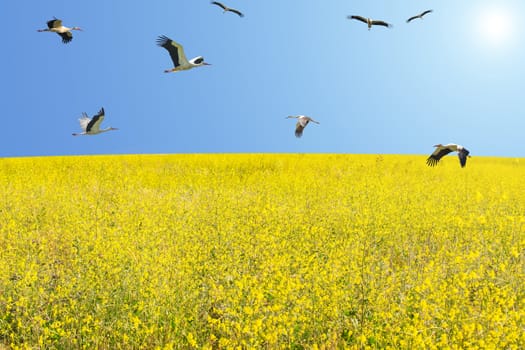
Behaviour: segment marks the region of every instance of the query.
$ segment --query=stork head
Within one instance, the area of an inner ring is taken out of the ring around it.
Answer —
[[[71,30],[74,30],[83,31],[80,27],[72,27]]]
[[[211,64],[205,62],[203,57],[201,55],[190,60],[189,63],[194,66],[211,65]]]
[[[444,145],[440,144],[435,144],[437,145],[433,145],[433,147],[441,147]]]

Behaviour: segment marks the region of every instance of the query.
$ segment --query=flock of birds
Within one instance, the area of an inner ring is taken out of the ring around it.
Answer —
[[[167,73],[187,70],[202,66],[209,65],[202,56],[198,56],[189,60],[187,59],[182,45],[163,35],[157,37],[157,45],[167,50],[173,63],[173,68],[167,69],[163,72]],[[441,158],[452,152],[457,152],[461,167],[465,167],[467,158],[470,152],[463,146],[456,144],[437,144],[433,153],[428,157],[426,162],[428,166],[433,166],[437,165]],[[101,124],[105,116],[104,107],[100,111],[91,118],[84,112],[79,120],[82,131],[81,133],[73,133],[72,136],[89,135],[94,135],[118,129],[110,127],[101,130]],[[82,31],[81,27],[65,27],[60,19],[54,18],[46,23],[48,28],[38,30],[38,32],[51,32],[56,33],[61,37],[64,44],[71,42],[73,38],[72,30]],[[316,124],[320,123],[305,115],[287,116],[286,119],[297,119],[295,131],[295,136],[299,138],[301,137],[306,126],[311,122]],[[366,24],[369,30],[374,26],[383,26],[391,29],[392,24],[382,20],[377,20],[356,15],[350,15],[346,17],[351,20],[357,20]],[[240,17],[244,17],[244,14],[238,10],[227,6],[220,2],[212,1],[211,4],[220,7],[224,13],[229,12],[236,14]],[[417,15],[411,17],[406,20],[407,24],[416,19],[423,19],[423,17],[434,11],[430,9],[424,11]]]

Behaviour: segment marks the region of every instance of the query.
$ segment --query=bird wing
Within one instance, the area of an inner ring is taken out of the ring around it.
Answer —
[[[367,19],[361,16],[353,15],[349,16],[346,17],[349,19],[355,19],[365,23],[368,23]]]
[[[448,148],[438,147],[427,159],[426,163],[430,166],[435,166],[439,161],[442,157],[452,152],[452,150]]]
[[[429,13],[433,12],[433,10],[431,9],[429,10],[427,10],[421,13],[420,15],[421,17]]]
[[[62,42],[65,44],[70,42],[71,41],[73,37],[72,33],[68,31],[69,32],[57,33],[62,38]]]
[[[420,16],[414,16],[410,17],[410,18],[406,20],[406,23],[408,23],[413,20],[419,17]]]
[[[464,148],[459,151],[458,152],[458,156],[460,161],[461,167],[465,167],[467,159],[467,155],[468,156],[470,152],[466,149]]]
[[[158,45],[164,48],[168,51],[173,62],[175,67],[182,65],[187,65],[188,61],[185,55],[182,45],[163,35],[158,37],[157,42]]]
[[[53,20],[49,20],[47,23],[49,29],[61,27],[62,25],[62,21],[59,19],[54,18]]]
[[[378,20],[372,20],[371,24],[374,25],[378,25],[387,27],[391,27],[392,25],[384,21]]]
[[[432,156],[434,156],[438,158],[438,160],[442,158],[444,156],[452,152],[453,151],[449,148],[442,147],[438,147],[432,154]]]
[[[239,11],[240,10],[232,9],[231,8],[227,10],[236,14],[241,17],[244,17],[244,14]]]
[[[227,10],[227,7],[223,4],[219,2],[215,1],[213,1],[210,3],[216,5],[220,7],[224,10]]]
[[[91,119],[84,111],[81,118],[79,118],[79,123],[83,131],[86,131],[86,129]]]
[[[296,137],[300,138],[302,136],[303,132],[304,129],[307,123],[303,125],[301,122],[301,119],[299,119],[296,125],[295,134]]]
[[[104,115],[104,110],[102,107],[101,110],[95,115],[87,125],[86,130],[86,132],[90,132],[95,133],[99,131],[100,125],[104,119],[105,113]]]

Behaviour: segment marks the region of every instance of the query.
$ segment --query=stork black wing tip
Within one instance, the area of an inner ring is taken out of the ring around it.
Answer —
[[[433,167],[438,164],[438,160],[431,156],[427,158],[426,163],[428,166]]]
[[[171,39],[164,35],[159,35],[156,40],[157,44],[157,45],[162,46],[171,41]]]

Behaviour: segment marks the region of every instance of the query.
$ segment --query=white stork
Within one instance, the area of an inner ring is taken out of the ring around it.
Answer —
[[[368,28],[369,31],[373,25],[377,25],[382,26],[389,28],[393,26],[392,25],[384,21],[380,20],[374,20],[360,16],[355,15],[347,16],[348,19],[354,19],[358,20],[367,24]]]
[[[295,132],[295,136],[299,138],[302,136],[304,128],[308,125],[309,122],[314,122],[312,123],[320,124],[320,123],[307,116],[302,115],[299,115],[295,116],[289,116],[285,118],[287,119],[292,118],[296,118],[297,120]]]
[[[94,135],[113,130],[118,130],[117,128],[109,127],[105,129],[100,129],[100,125],[104,119],[105,113],[103,107],[99,112],[91,118],[83,111],[82,116],[79,120],[80,125],[83,131],[84,132],[78,133],[73,133],[72,136],[89,135]]]
[[[447,144],[445,145],[439,144],[432,146],[436,147],[435,151],[428,157],[426,162],[428,166],[435,166],[439,161],[442,157],[452,152],[457,152],[459,159],[461,167],[465,167],[467,159],[467,156],[470,157],[469,154],[470,153],[467,149],[460,145],[454,144]]]
[[[69,28],[62,25],[62,20],[58,19],[54,17],[54,19],[47,22],[47,24],[48,28],[44,29],[40,29],[36,31],[41,32],[52,32],[56,33],[61,37],[64,44],[68,43],[72,40],[73,36],[71,32],[73,30],[83,31],[80,27],[75,27]]]
[[[431,9],[429,10],[427,10],[417,15],[410,17],[406,22],[408,23],[415,19],[420,18],[418,19],[423,19],[423,15],[424,16],[429,13],[433,12],[433,10]]]
[[[225,5],[221,3],[216,1],[212,1],[211,4],[217,5],[223,9],[223,13],[230,12],[234,13],[241,17],[244,17],[244,14],[237,10],[232,8],[230,8]]]
[[[162,35],[157,38],[157,45],[158,45],[166,49],[169,53],[175,67],[164,71],[166,73],[179,71],[186,70],[197,67],[211,64],[204,62],[204,58],[202,56],[198,56],[188,61],[185,55],[182,45],[163,35]]]

